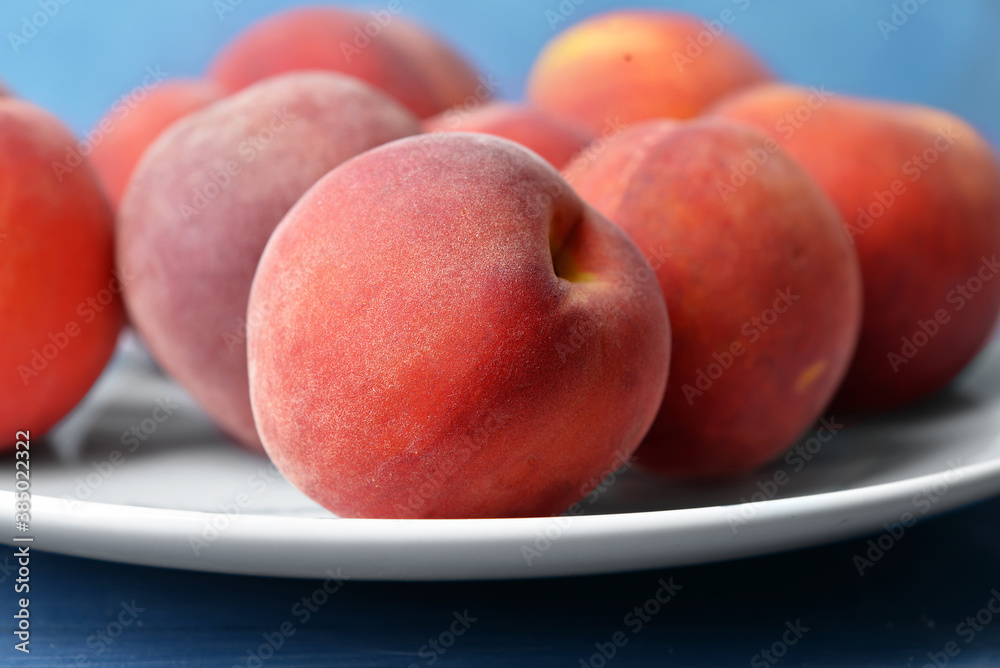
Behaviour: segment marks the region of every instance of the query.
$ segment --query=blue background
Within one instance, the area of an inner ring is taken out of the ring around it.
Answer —
[[[467,609],[480,620],[435,666],[577,665],[622,626],[623,614],[653,594],[658,579],[672,577],[687,588],[607,665],[748,665],[758,651],[779,638],[786,622],[801,619],[811,632],[778,665],[922,666],[956,636],[956,624],[982,607],[1000,583],[1000,498],[920,524],[865,577],[859,577],[850,560],[867,549],[867,538],[791,554],[659,572],[533,582],[420,584],[350,582],[264,665],[425,666],[418,648],[446,628],[453,611]],[[738,17],[728,29],[756,49],[781,78],[849,93],[931,104],[959,113],[1000,146],[1000,4],[994,0],[823,1],[779,0],[739,0],[687,0],[672,2],[633,2],[629,5],[681,9],[712,19],[729,7]],[[37,553],[32,562],[33,655],[20,658],[12,649],[9,563],[1,559],[0,664],[61,665],[139,665],[140,660],[158,660],[155,665],[245,665],[247,653],[289,618],[290,605],[317,586],[312,582],[191,573],[118,565]],[[21,95],[55,112],[79,134],[90,128],[115,99],[140,84],[146,67],[158,67],[173,76],[197,76],[226,41],[260,17],[298,3],[245,1],[219,18],[211,0],[71,0],[15,52],[7,35],[40,9],[38,0],[4,0],[0,5],[0,78]],[[520,99],[532,60],[553,33],[546,11],[559,12],[560,0],[404,1],[405,16],[435,29],[502,84],[502,97]],[[949,664],[953,666],[1000,666],[1000,616]],[[122,603],[134,600],[145,609],[137,624],[100,652],[87,640],[114,620]],[[572,11],[558,28],[623,4],[609,0],[561,0]],[[894,4],[920,9],[885,40],[877,22],[890,19]],[[378,10],[386,2],[339,4]]]
[[[931,104],[958,113],[983,131],[996,147],[1000,142],[1000,4],[994,0],[846,0],[828,1],[774,0],[708,0],[640,1],[602,0],[401,0],[406,18],[423,23],[453,43],[481,69],[501,82],[503,98],[520,99],[532,61],[553,32],[547,12],[559,12],[560,5],[573,10],[558,29],[591,15],[626,5],[676,9],[715,19],[727,7],[738,17],[727,29],[756,49],[780,77],[797,83],[822,84],[836,91]],[[15,53],[7,33],[21,30],[24,19],[40,11],[39,0],[4,0],[0,5],[3,40],[0,44],[0,77],[22,95],[58,114],[79,134],[95,123],[116,98],[140,84],[146,66],[158,66],[173,76],[200,76],[218,49],[241,30],[263,16],[300,3],[289,0],[245,0],[220,17],[211,0],[130,1],[114,0],[71,0],[60,6],[57,0],[40,0],[59,7],[57,14]],[[890,19],[894,6],[918,9],[899,30],[884,38],[877,22]],[[388,0],[369,2],[347,1],[339,5],[370,9],[384,8]]]

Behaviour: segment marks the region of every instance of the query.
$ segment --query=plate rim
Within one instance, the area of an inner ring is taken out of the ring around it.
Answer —
[[[315,568],[258,566],[245,559],[233,559],[234,553],[246,547],[282,542],[289,546],[323,546],[346,549],[393,546],[397,554],[445,548],[526,545],[540,532],[558,525],[563,549],[599,538],[607,540],[637,539],[639,534],[661,538],[716,528],[731,521],[733,509],[752,505],[755,511],[747,524],[744,541],[734,540],[730,550],[719,550],[715,558],[700,559],[663,557],[663,567],[690,565],[757,556],[801,548],[864,535],[893,520],[900,503],[944,480],[947,491],[920,520],[1000,493],[1000,456],[982,462],[955,465],[932,473],[860,487],[745,503],[605,514],[515,518],[429,519],[369,519],[245,513],[234,515],[208,511],[162,508],[75,500],[70,504],[60,497],[32,495],[32,522],[36,549],[74,556],[195,571],[288,577],[321,577]],[[407,574],[405,568],[351,575],[360,580],[464,580],[544,577],[618,572],[653,567],[646,558],[630,565],[628,558],[602,568],[591,560],[584,567],[558,568],[553,559],[539,561],[547,567],[506,573],[496,564],[450,571],[449,558],[434,567]],[[219,518],[226,518],[227,526],[214,541],[226,549],[216,549],[217,558],[186,560],[180,563],[135,550],[117,557],[101,546],[123,539],[165,546],[179,541],[187,544],[198,529]],[[788,519],[797,518],[797,525],[810,520],[828,520],[841,513],[842,531],[808,531],[783,543],[774,539]],[[14,491],[0,489],[0,503],[13,528]],[[0,542],[10,545],[24,545],[2,535]],[[90,538],[75,543],[73,536]],[[38,526],[50,536],[41,538]]]

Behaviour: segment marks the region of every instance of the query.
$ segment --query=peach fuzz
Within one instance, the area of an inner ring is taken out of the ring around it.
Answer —
[[[154,87],[141,99],[120,102],[114,105],[96,125],[94,132],[102,138],[94,145],[91,160],[114,207],[118,206],[132,172],[144,151],[163,130],[182,117],[224,97],[225,92],[212,82],[192,79],[178,79],[163,82]]]
[[[667,300],[674,336],[670,379],[659,414],[637,455],[637,461],[649,468],[679,478],[718,478],[745,475],[786,450],[814,421],[829,402],[847,369],[860,327],[861,283],[858,263],[835,208],[804,171],[779,149],[776,142],[753,128],[715,119],[685,122],[653,121],[637,125],[610,142],[605,152],[570,173],[578,194],[622,228],[648,257]],[[737,187],[725,188],[732,170],[757,156],[755,173]]]
[[[722,102],[712,113],[756,126],[769,133],[809,172],[839,208],[860,260],[864,282],[863,328],[854,361],[835,402],[836,410],[863,412],[891,410],[929,395],[947,385],[987,343],[1000,309],[1000,280],[994,280],[1000,268],[1000,169],[995,151],[971,126],[951,114],[926,107],[848,97],[817,90],[775,85],[755,89]]]
[[[424,127],[428,132],[443,131],[477,132],[502,137],[516,142],[534,151],[557,169],[561,169],[594,139],[587,131],[526,105],[517,105],[509,103],[492,102],[467,113],[461,109],[449,110],[424,122]]]
[[[248,28],[222,49],[210,65],[208,76],[229,91],[236,91],[270,76],[300,70],[320,70],[337,72],[355,77],[390,95],[422,119],[444,110],[447,106],[421,72],[421,68],[383,32],[397,18],[386,11],[380,21],[371,15],[330,7],[309,7],[293,9],[267,17]]]
[[[275,76],[183,118],[162,134],[144,154],[126,191],[119,213],[117,258],[120,269],[131,277],[124,296],[131,320],[160,364],[193,395],[223,428],[251,448],[260,448],[249,401],[246,366],[245,325],[261,314],[247,312],[247,299],[256,264],[271,232],[296,200],[320,177],[345,160],[372,147],[419,131],[419,120],[388,97],[354,78],[322,71]]]
[[[728,34],[721,20],[705,21],[688,15],[670,12],[633,10],[612,12],[587,19],[557,35],[539,55],[531,71],[527,92],[528,99],[543,110],[583,125],[594,133],[600,133],[609,123],[626,124],[657,118],[689,118],[697,115],[719,98],[736,90],[772,79],[771,74],[750,49]]]
[[[353,517],[444,518],[553,515],[562,512],[600,483],[602,475],[628,458],[653,420],[667,379],[670,338],[666,307],[656,282],[635,280],[651,270],[626,235],[580,201],[551,165],[513,142],[482,134],[441,133],[400,140],[358,156],[325,176],[286,216],[265,249],[251,292],[250,310],[265,314],[247,328],[252,402],[266,451],[280,470],[298,488],[336,514]]]
[[[124,319],[120,299],[121,282],[113,273],[113,214],[91,167],[86,162],[59,174],[52,167],[76,141],[68,129],[54,116],[27,101],[10,98],[0,100],[0,241],[0,377],[0,446],[14,445],[16,431],[27,430],[32,438],[40,438],[81,400],[104,369],[114,349]]]

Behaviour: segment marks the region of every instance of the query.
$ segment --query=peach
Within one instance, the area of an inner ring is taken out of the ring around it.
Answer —
[[[825,91],[775,85],[755,89],[721,103],[713,113],[758,127],[769,133],[809,172],[839,208],[860,260],[864,282],[863,328],[855,357],[834,405],[841,411],[868,412],[890,410],[927,396],[948,384],[986,344],[1000,309],[1000,280],[992,280],[1000,269],[1000,167],[995,153],[974,129],[951,114],[924,107],[834,95]]]
[[[329,7],[309,7],[294,9],[265,18],[239,35],[218,54],[209,69],[209,76],[229,91],[236,91],[260,80],[277,74],[303,70],[322,70],[338,72],[358,78],[390,95],[420,117],[425,118],[444,110],[447,106],[424,77],[418,64],[412,62],[405,51],[399,48],[382,32],[397,19],[386,10],[370,15]]]
[[[489,99],[494,86],[481,78],[477,70],[460,54],[440,38],[422,27],[396,16],[392,21],[386,23],[383,34],[405,57],[416,68],[438,98],[440,104],[447,108],[468,104],[479,104]]]
[[[142,154],[152,141],[173,122],[190,113],[224,97],[224,91],[212,82],[192,79],[178,79],[164,82],[153,88],[141,99],[117,101],[97,125],[92,134],[101,138],[94,145],[91,160],[101,179],[113,205],[117,208],[132,172]]]
[[[805,172],[780,150],[776,142],[755,129],[715,119],[684,122],[662,120],[638,124],[610,142],[605,152],[570,173],[577,192],[628,234],[649,259],[669,306],[674,339],[670,380],[657,417],[636,458],[649,468],[680,478],[730,477],[746,474],[786,450],[820,414],[833,395],[848,366],[860,327],[861,279],[857,261],[836,209]],[[749,162],[754,175],[730,183],[731,174]]]
[[[357,517],[449,518],[548,515],[564,511],[600,483],[602,474],[626,461],[647,430],[661,399],[669,367],[669,324],[663,298],[656,283],[635,281],[649,266],[623,233],[580,201],[555,170],[536,155],[512,142],[483,134],[441,133],[397,141],[352,159],[326,175],[285,217],[266,247],[252,287],[249,311],[264,314],[247,328],[252,403],[265,448],[280,471],[301,490],[338,515]]]
[[[683,14],[660,11],[629,10],[612,12],[588,19],[557,35],[537,58],[530,75],[527,92],[528,99],[543,110],[581,124],[596,134],[611,122],[626,124],[657,118],[689,118],[697,115],[717,99],[731,92],[772,78],[768,70],[747,47],[726,32],[726,18],[704,21]]]
[[[425,121],[424,126],[427,131],[457,131],[485,133],[512,140],[534,151],[559,170],[593,140],[593,136],[584,130],[529,106],[497,102],[492,102],[468,112],[458,109],[452,109]]]
[[[117,265],[131,278],[124,295],[131,320],[160,364],[177,379],[222,427],[248,446],[260,448],[250,407],[246,365],[245,322],[258,316],[247,312],[247,300],[254,271],[268,237],[289,208],[323,174],[350,157],[385,142],[420,131],[418,120],[388,97],[353,78],[323,71],[276,76],[182,118],[154,141],[141,160],[126,191],[119,211]]]
[[[0,445],[13,445],[16,431],[30,431],[32,437],[41,437],[82,399],[107,364],[123,323],[119,281],[113,272],[113,215],[92,168],[85,162],[72,169],[52,168],[76,142],[68,129],[54,116],[27,101],[11,98],[0,100],[0,202],[0,387]]]

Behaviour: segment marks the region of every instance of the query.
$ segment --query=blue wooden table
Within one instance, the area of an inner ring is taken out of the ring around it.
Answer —
[[[814,549],[720,564],[606,576],[510,582],[432,583],[389,583],[292,580],[209,574],[131,566],[34,553],[31,574],[32,655],[18,656],[10,630],[13,606],[6,601],[14,575],[0,571],[4,600],[0,665],[65,666],[418,666],[746,666],[1000,666],[1000,497],[918,524],[860,576],[854,558],[871,550],[868,537]]]

